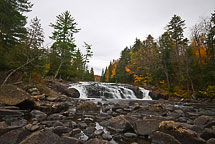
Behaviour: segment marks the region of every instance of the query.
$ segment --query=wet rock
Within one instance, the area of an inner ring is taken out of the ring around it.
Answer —
[[[152,136],[152,140],[151,144],[182,144],[176,139],[175,138],[175,137],[169,134],[158,131],[154,132],[153,132]]]
[[[106,140],[110,141],[112,138],[113,137],[109,134],[104,133],[103,135],[102,133],[102,137],[105,141]]]
[[[200,136],[204,139],[207,140],[209,140],[211,138],[215,138],[215,130],[207,128],[205,128]]]
[[[160,121],[155,119],[146,119],[142,120],[134,121],[134,125],[133,128],[138,135],[145,135],[143,136],[149,135],[153,132],[157,130],[159,125]]]
[[[197,133],[191,130],[187,129],[183,127],[177,123],[173,121],[162,121],[159,125],[159,131],[161,131],[165,133],[169,134],[173,136],[179,141],[184,144],[205,144],[205,141],[201,138],[199,137]]]
[[[72,130],[70,128],[62,126],[58,126],[54,128],[53,127],[53,132],[58,135],[61,136],[62,136],[62,134],[70,132]]]
[[[30,99],[30,96],[23,90],[13,85],[4,85],[4,86],[0,88],[0,94],[1,100],[0,98],[0,103],[3,103],[9,105],[15,105],[19,104],[24,101]]]
[[[56,144],[82,144],[82,143],[79,139],[71,137],[67,137],[63,136],[65,137],[60,137]]]
[[[75,98],[79,98],[80,96],[80,95],[79,91],[73,88],[69,89],[67,86],[60,83],[51,81],[47,81],[47,85],[56,91],[60,92],[60,93],[64,94],[69,97]]]
[[[43,120],[47,118],[47,114],[44,113],[38,110],[32,110],[31,113],[32,118],[35,118],[39,121]]]
[[[96,130],[95,127],[87,127],[84,131],[83,129],[84,134],[88,136],[88,137],[92,136],[95,130]]]
[[[215,144],[215,138],[212,138],[208,140],[207,143],[208,144]]]
[[[0,144],[17,144],[19,143],[29,135],[31,134],[29,131],[23,128],[19,128],[19,129],[12,130],[8,132],[1,136],[0,137]]]
[[[46,131],[43,130],[35,132],[30,135],[19,144],[52,144],[57,142],[59,138],[59,136],[50,131]]]
[[[77,106],[76,110],[78,113],[82,113],[85,112],[90,113],[90,112],[94,113],[98,113],[100,110],[100,109],[95,103],[86,101],[81,103]]]
[[[97,130],[95,130],[94,133],[95,136],[101,135],[105,132],[101,129]]]
[[[163,94],[150,91],[149,94],[149,95],[153,100],[157,100],[161,99],[168,100],[169,97],[168,94]]]
[[[102,126],[106,126],[108,128],[117,132],[127,131],[131,129],[132,129],[132,127],[130,121],[126,119],[127,118],[123,115],[119,115],[121,116],[114,117],[110,119],[107,121],[101,123]]]
[[[201,115],[203,116],[200,116],[194,120],[194,124],[199,126],[203,127],[213,120],[213,118],[209,116]]]
[[[132,90],[138,99],[142,99],[143,97],[143,93],[140,89],[140,88],[136,86],[127,85],[124,87],[128,87],[127,88]]]
[[[91,139],[84,144],[109,144],[111,143],[105,140],[103,140],[96,138],[92,139]]]

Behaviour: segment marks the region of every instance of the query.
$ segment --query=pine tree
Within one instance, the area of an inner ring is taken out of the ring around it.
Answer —
[[[54,28],[54,32],[52,34],[51,39],[55,40],[55,41],[51,49],[53,49],[58,55],[60,59],[60,63],[57,69],[54,77],[56,78],[57,77],[60,70],[63,65],[64,65],[65,69],[66,67],[65,63],[66,64],[70,66],[73,55],[74,49],[76,46],[74,43],[74,33],[80,32],[78,31],[81,29],[76,28],[77,24],[74,19],[71,15],[69,11],[67,11],[57,16],[57,20],[55,24],[50,23],[52,24],[50,26]]]

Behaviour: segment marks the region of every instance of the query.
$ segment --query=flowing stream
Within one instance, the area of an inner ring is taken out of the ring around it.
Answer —
[[[120,99],[145,100],[151,100],[151,98],[149,95],[149,90],[145,90],[144,88],[134,86],[126,84],[107,83],[91,82],[80,82],[78,83],[72,83],[70,84],[70,88],[74,88],[78,90],[80,94],[80,98],[83,99],[97,98],[114,99]]]

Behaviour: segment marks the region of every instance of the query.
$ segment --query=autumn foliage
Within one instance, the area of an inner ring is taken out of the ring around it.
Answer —
[[[106,82],[113,82],[128,83],[141,86],[146,86],[149,88],[153,86],[160,90],[168,92],[170,95],[174,95],[180,97],[215,97],[214,91],[215,91],[215,53],[215,40],[213,39],[215,35],[215,12],[209,20],[203,19],[200,23],[196,24],[190,32],[192,36],[190,40],[184,37],[185,21],[179,16],[174,15],[166,27],[166,31],[156,40],[150,35],[147,36],[145,40],[136,39],[133,45],[124,49],[121,53],[119,60],[111,62],[102,74],[102,80]]]

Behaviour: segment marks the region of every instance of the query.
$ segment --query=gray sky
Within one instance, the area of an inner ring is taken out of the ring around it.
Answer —
[[[40,20],[45,33],[45,43],[43,44],[49,46],[54,42],[49,39],[53,30],[49,25],[56,22],[56,16],[67,10],[68,9],[78,24],[78,28],[82,28],[79,33],[75,34],[76,45],[84,52],[83,45],[84,42],[91,44],[94,55],[90,60],[89,67],[93,67],[96,74],[100,75],[102,69],[109,65],[110,61],[114,59],[118,59],[122,50],[127,46],[133,45],[136,37],[142,40],[144,40],[149,33],[156,39],[165,31],[164,29],[174,14],[179,15],[185,21],[187,29],[186,29],[185,33],[188,38],[190,28],[200,20],[200,17],[209,17],[214,10],[215,6],[215,0],[29,0],[34,4],[32,12],[28,13],[29,20],[37,16]]]

